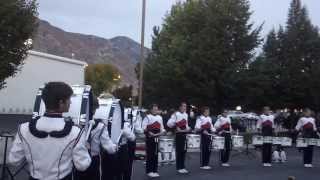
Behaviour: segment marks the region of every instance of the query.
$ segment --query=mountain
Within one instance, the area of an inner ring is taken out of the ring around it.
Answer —
[[[140,58],[140,44],[127,37],[119,36],[111,39],[107,39],[91,35],[87,35],[76,33],[67,32],[50,24],[47,21],[39,20],[39,25],[38,30],[33,41],[34,50],[60,56],[72,58],[87,62],[88,64],[107,63],[111,64],[118,68],[122,76],[122,84],[133,85],[136,89],[138,86],[138,81],[134,69]],[[150,49],[146,48],[146,55]]]

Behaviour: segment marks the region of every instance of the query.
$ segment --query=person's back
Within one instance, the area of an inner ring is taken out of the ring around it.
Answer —
[[[72,179],[72,175],[73,163],[77,169],[83,171],[90,165],[91,161],[87,148],[85,146],[85,137],[83,132],[78,127],[74,126],[72,121],[62,117],[62,113],[68,111],[70,103],[70,98],[72,94],[72,89],[63,83],[48,83],[44,90],[44,95],[43,99],[46,105],[46,111],[45,115],[39,118],[33,119],[29,122],[20,125],[18,132],[9,155],[9,162],[13,164],[17,164],[26,158],[29,165],[30,171],[30,179],[53,180],[59,180],[63,179],[67,180]],[[51,104],[56,104],[55,106]]]

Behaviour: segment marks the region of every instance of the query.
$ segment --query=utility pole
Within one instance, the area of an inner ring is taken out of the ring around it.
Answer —
[[[140,110],[142,107],[142,101],[143,83],[143,76],[144,58],[145,58],[144,53],[144,41],[145,27],[145,23],[146,5],[146,0],[142,0],[142,20],[141,37],[141,44],[140,57],[141,55],[140,64],[139,82],[139,96],[138,105]]]

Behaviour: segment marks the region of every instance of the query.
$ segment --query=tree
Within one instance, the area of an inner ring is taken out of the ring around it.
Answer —
[[[110,92],[114,86],[119,84],[121,80],[121,78],[119,70],[115,67],[109,64],[94,64],[86,67],[85,72],[85,80],[86,84],[88,84],[92,86],[93,93],[97,96],[98,96],[103,92]]]
[[[1,16],[0,25],[0,89],[5,87],[5,79],[9,77],[14,75],[20,68],[23,62],[27,55],[27,51],[33,47],[27,43],[29,39],[31,39],[37,27],[37,5],[35,0],[0,0],[0,18]]]
[[[179,3],[173,7],[170,13],[165,18],[162,29],[154,28],[154,32],[152,46],[152,51],[147,59],[144,71],[144,98],[147,104],[154,102],[164,105],[173,106],[182,100],[188,99],[189,103],[197,105],[209,105],[219,110],[224,107],[234,106],[228,97],[237,89],[230,83],[237,72],[244,68],[254,55],[254,50],[260,43],[259,33],[262,26],[254,29],[253,24],[249,23],[251,13],[249,10],[249,2],[246,0],[204,0],[202,1],[188,1],[184,3]]]
[[[319,29],[312,24],[309,18],[307,9],[302,5],[300,0],[292,0],[289,11],[287,23],[284,30],[281,26],[276,34],[274,31],[271,31],[264,46],[262,56],[273,65],[275,74],[277,78],[274,91],[277,91],[278,106],[293,108],[313,107],[315,109],[319,110],[320,102],[318,91],[320,91],[319,86],[320,51],[319,53],[320,44]]]

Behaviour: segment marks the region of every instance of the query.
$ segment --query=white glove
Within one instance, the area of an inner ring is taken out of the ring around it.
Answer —
[[[115,154],[117,151],[117,145],[113,144],[112,143],[108,152],[111,154]]]
[[[89,125],[93,125],[91,126],[95,125],[95,121],[93,120],[89,120],[88,124],[89,122]]]

